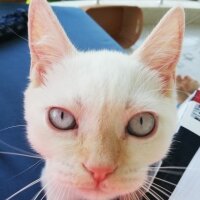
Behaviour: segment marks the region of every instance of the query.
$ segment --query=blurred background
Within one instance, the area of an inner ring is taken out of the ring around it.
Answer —
[[[98,1],[94,0],[85,0],[80,1],[74,0],[72,1],[65,1],[55,2],[51,5],[68,6],[83,7],[94,6],[99,3],[101,5],[99,6],[120,5],[135,6],[139,7],[142,11],[143,17],[143,23],[142,27],[141,34],[136,42],[127,50],[130,52],[134,51],[144,40],[161,18],[171,7],[179,5],[185,7],[186,17],[186,28],[185,35],[182,52],[180,60],[178,64],[177,73],[181,75],[188,75],[197,80],[200,81],[200,0],[102,0]],[[127,21],[129,20],[127,17]]]

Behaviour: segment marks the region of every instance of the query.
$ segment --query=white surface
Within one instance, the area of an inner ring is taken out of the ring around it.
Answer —
[[[117,5],[138,5],[141,7],[170,7],[178,5],[180,5],[180,4],[185,7],[192,8],[200,8],[200,3],[198,2],[192,1],[174,0],[164,0],[164,2],[161,6],[160,2],[162,1],[158,0],[100,0],[100,4],[103,5],[108,5],[112,4]],[[73,6],[78,7],[88,5],[92,5],[96,4],[97,1],[95,0],[87,0],[83,1],[67,1],[51,3],[54,5],[65,6]]]
[[[180,180],[169,200],[200,200],[200,147],[197,152],[191,161],[189,165]],[[191,115],[195,106],[200,104],[190,100],[194,97],[195,91],[194,94],[190,96],[186,102],[181,106],[178,112],[179,120],[180,125],[190,130],[195,134],[199,135],[200,137],[200,121],[194,119]]]
[[[200,136],[200,121],[197,120],[192,117],[192,113],[194,110],[195,105],[197,105],[197,103],[193,101],[191,101],[186,104],[188,104],[183,115],[181,119],[181,121],[180,125],[188,129],[196,134]]]
[[[178,110],[178,125],[177,129],[181,126],[185,127],[186,128],[199,136],[200,136],[200,121],[199,121],[196,119],[194,119],[194,112],[195,112],[197,115],[199,119],[200,114],[200,110],[199,103],[196,102],[191,100],[194,96],[196,92],[196,90],[180,107]],[[198,110],[195,111],[194,110],[196,106],[198,106]],[[199,89],[200,91],[200,88]],[[197,111],[197,113],[196,112]]]
[[[174,191],[169,200],[200,200],[200,147],[197,152],[193,158],[184,174],[180,180],[177,186]]]

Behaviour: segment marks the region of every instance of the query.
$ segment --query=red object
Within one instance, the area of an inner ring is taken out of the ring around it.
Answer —
[[[200,103],[200,90],[197,90],[193,98],[191,99],[194,101],[198,103]]]

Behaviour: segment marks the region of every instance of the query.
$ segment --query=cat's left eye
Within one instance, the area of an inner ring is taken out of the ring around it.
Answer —
[[[130,119],[128,123],[127,128],[126,128],[128,133],[133,136],[144,137],[150,135],[154,130],[156,126],[156,119],[155,115],[149,112],[143,112],[138,114],[137,114]]]
[[[48,115],[49,121],[51,124],[52,125],[56,128],[62,130],[68,130],[75,129],[77,126],[77,124],[74,116],[69,112],[64,110],[65,109],[57,108],[51,108],[49,111]]]

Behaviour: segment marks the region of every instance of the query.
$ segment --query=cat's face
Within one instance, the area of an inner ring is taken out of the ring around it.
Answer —
[[[183,12],[179,7],[170,12],[140,49],[132,55],[125,55],[119,52],[103,51],[96,51],[80,52],[75,49],[64,33],[46,2],[41,0],[33,0],[29,12],[29,35],[32,60],[30,83],[25,93],[25,116],[27,123],[27,130],[28,138],[33,148],[42,155],[46,162],[44,174],[45,180],[65,188],[70,188],[71,193],[87,200],[105,200],[136,191],[142,186],[147,178],[148,166],[162,159],[167,153],[171,143],[176,124],[176,104],[174,92],[174,69],[179,55],[183,31]],[[173,17],[174,23],[169,22]],[[167,29],[172,33],[166,34]],[[164,30],[167,23],[169,27]],[[46,21],[42,20],[45,16]]]

